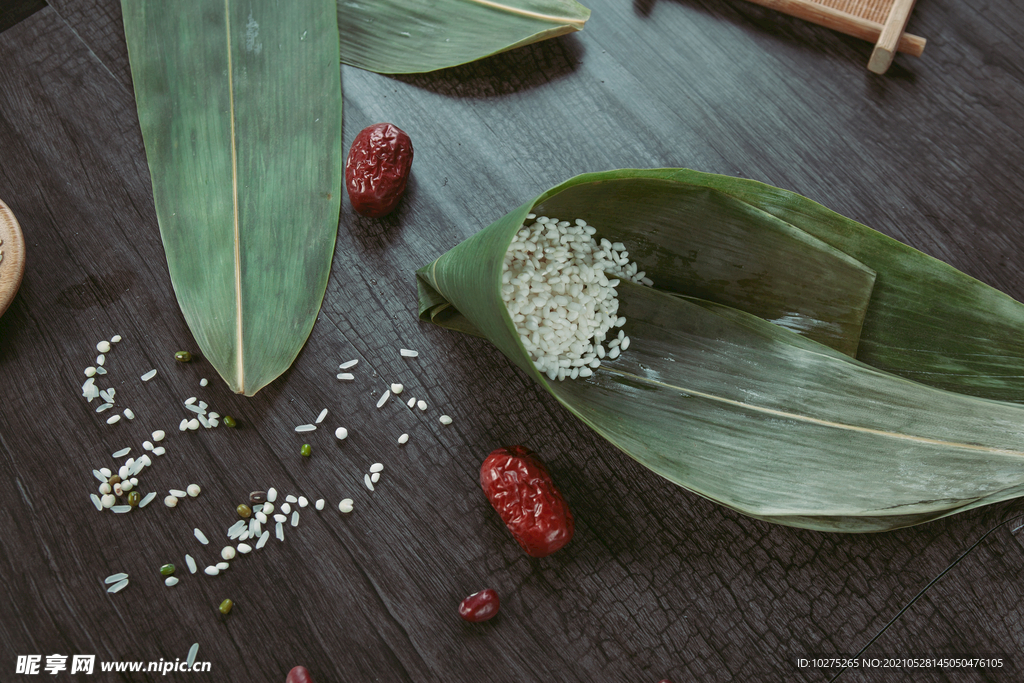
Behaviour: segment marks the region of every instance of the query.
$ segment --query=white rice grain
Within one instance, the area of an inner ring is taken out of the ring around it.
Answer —
[[[94,493],[89,495],[94,505],[98,511],[103,511],[103,506],[101,500],[97,494]]]
[[[270,534],[269,530],[264,530],[255,546],[257,550],[261,549],[265,546]]]
[[[416,397],[412,397],[408,400],[407,405],[410,409],[414,407],[416,404]]]
[[[401,394],[405,387],[400,383],[394,383],[390,386],[392,393],[396,395]]]
[[[198,528],[194,528],[194,535],[197,540],[204,545],[207,545],[209,542],[207,538],[203,532]]]
[[[140,501],[139,506],[141,509],[149,504],[156,498],[157,494],[154,492],[150,492]]]
[[[370,491],[374,491],[374,487],[369,474],[364,474],[364,484]]]
[[[154,442],[159,442],[163,440],[167,434],[162,430],[157,430],[151,433],[151,437]]]
[[[346,514],[352,512],[354,508],[353,500],[349,498],[346,498],[339,502],[339,511]]]
[[[106,422],[111,425],[116,423],[120,421],[121,417],[122,416],[118,414],[112,416],[108,418]]]
[[[190,573],[195,574],[197,571],[197,565],[194,559],[191,555],[187,554],[185,556],[187,566],[188,566]]]
[[[380,479],[381,476],[379,472],[374,472],[376,473],[371,474],[370,479],[371,483],[377,483]]]
[[[320,424],[325,418],[328,414],[328,409],[324,408],[319,414],[315,422],[316,424]]]
[[[201,378],[199,385],[202,387],[206,387],[208,384],[208,380],[205,378]]]
[[[354,359],[343,363],[339,365],[339,369],[344,370],[350,369],[359,363],[359,359]]]
[[[113,403],[106,402],[97,407],[98,408],[94,411],[98,413],[111,409],[113,407]]]
[[[398,439],[398,443],[399,445],[403,445],[407,443],[408,442],[410,437],[408,433],[403,433]]]
[[[337,380],[350,381],[354,380],[354,375],[350,373],[337,373]]]
[[[321,498],[317,500],[315,504],[315,508],[318,510],[323,510],[325,506],[325,500]]]
[[[123,414],[127,419],[132,420],[135,418],[134,412],[130,409],[124,409]]]
[[[110,342],[115,344],[120,342],[122,339],[121,335],[117,334],[119,335],[114,335],[110,340]]]
[[[300,425],[295,427],[294,431],[298,433],[302,433],[311,432],[316,430],[316,425],[312,424],[306,424]]]
[[[308,506],[308,499],[302,496],[300,496],[297,501],[300,508],[304,508]]]
[[[215,566],[211,565],[204,568],[204,573],[210,576],[215,576],[219,574],[220,570]]]
[[[299,511],[295,510],[292,514],[291,521],[291,527],[297,527],[299,523]]]
[[[120,591],[127,586],[129,582],[128,579],[124,579],[107,588],[107,593],[116,593]]]
[[[104,584],[109,584],[116,583],[125,579],[128,578],[128,574],[122,572],[120,573],[112,574],[104,579]]]
[[[448,425],[452,424],[453,421],[451,417],[447,415],[443,415],[439,418],[439,422],[444,425]]]
[[[406,349],[402,348],[404,349],[400,349],[400,356],[408,358],[414,358],[418,356],[418,352],[414,350]]]
[[[275,532],[276,538],[280,541],[284,541],[284,531],[282,522],[277,522],[275,526]]]
[[[124,514],[129,512],[132,510],[132,506],[128,505],[115,505],[110,508],[112,512],[120,514]]]
[[[141,376],[141,380],[147,382],[155,377],[157,373],[156,369],[152,369]]]
[[[428,406],[426,402],[422,400],[418,400],[416,406],[417,404],[418,409],[422,411],[426,411],[428,407]]]
[[[178,577],[170,576],[165,579],[165,586],[171,587],[176,585],[179,581]]]
[[[299,499],[295,496],[290,494],[286,496],[285,501],[289,503],[297,503]]]
[[[111,350],[111,346],[109,342],[105,340],[99,342],[96,346],[96,350],[101,353],[106,353]]]
[[[377,402],[376,407],[379,409],[387,402],[391,395],[390,389],[384,392],[384,393]]]
[[[384,470],[384,465],[381,463],[375,463],[370,466],[369,471],[372,473],[376,473],[380,472]]]
[[[187,497],[187,492],[185,490],[175,489],[170,489],[169,494],[176,497],[180,499]]]
[[[266,498],[267,502],[272,503],[276,501],[278,493],[276,489],[272,487],[267,492],[267,496]]]
[[[131,447],[125,447],[113,453],[112,456],[114,458],[119,458],[124,456],[131,452]]]
[[[243,554],[247,554],[252,551],[252,547],[245,543],[239,543],[236,548],[237,552]]]

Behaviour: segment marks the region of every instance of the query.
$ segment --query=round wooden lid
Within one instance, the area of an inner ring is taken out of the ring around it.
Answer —
[[[6,204],[0,199],[0,316],[4,313],[13,299],[21,283],[25,267],[25,248],[24,239],[19,225],[14,215]]]

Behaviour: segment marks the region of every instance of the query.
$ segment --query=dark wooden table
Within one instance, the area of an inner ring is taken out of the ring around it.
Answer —
[[[26,278],[0,327],[0,680],[280,681],[296,663],[309,666],[318,682],[419,681],[826,681],[1011,681],[1024,677],[1023,502],[1011,501],[902,531],[873,535],[829,535],[753,521],[663,481],[596,437],[486,342],[417,322],[413,271],[525,200],[576,173],[614,168],[678,166],[753,178],[799,192],[1024,299],[1024,113],[1024,6],[1015,0],[919,2],[907,29],[930,40],[922,58],[899,57],[883,78],[864,70],[872,46],[738,0],[593,0],[586,31],[434,74],[392,78],[343,67],[345,145],[367,124],[390,120],[411,133],[417,151],[410,191],[397,214],[379,221],[357,217],[345,199],[332,273],[319,321],[293,368],[251,400],[231,394],[206,363],[175,364],[173,352],[195,347],[173,297],[158,232],[117,0],[17,1],[3,5],[0,45],[0,194],[22,223],[28,251]],[[480,462],[492,447],[528,443],[543,454],[575,510],[578,532],[569,547],[545,560],[531,560],[512,542],[475,482]],[[328,501],[324,512],[304,509],[301,524],[216,577],[188,574],[184,554],[209,565],[247,492],[270,487]],[[90,473],[124,445],[134,449],[156,428],[167,429],[166,453],[144,472],[143,491],[202,485],[200,497],[120,515],[98,513],[88,498],[98,485]],[[799,666],[799,657],[1003,657],[1003,669],[832,669]],[[137,418],[111,426],[80,396],[84,368],[93,363],[96,342],[116,334],[124,339],[109,356],[106,382]],[[210,674],[100,674],[99,662],[181,660],[194,642]],[[18,656],[95,654],[96,674],[17,675]],[[463,624],[454,611],[461,598],[488,585],[502,593],[503,612],[485,625]],[[189,395],[238,418],[242,428],[177,432]],[[432,405],[426,413],[374,410],[371,398],[392,380]],[[362,475],[373,461],[387,466],[374,494],[362,487]],[[104,576],[124,571],[131,583],[116,596],[105,593]],[[360,358],[353,385],[335,380],[338,363]],[[292,429],[330,409],[324,428],[304,437]],[[177,564],[181,584],[166,589],[157,568]],[[339,447],[331,432],[339,423],[352,433]],[[356,512],[341,516],[336,503],[353,497]],[[420,350],[415,362],[398,358],[399,346]],[[224,597],[236,603],[228,619],[216,611]],[[198,545],[192,527],[204,528],[212,545]],[[313,458],[299,457],[302,442],[313,444]],[[152,367],[160,374],[147,384],[138,377]]]

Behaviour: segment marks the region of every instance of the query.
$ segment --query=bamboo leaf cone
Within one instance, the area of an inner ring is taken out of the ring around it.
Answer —
[[[418,271],[421,319],[487,338],[582,421],[639,462],[672,481],[714,501],[763,520],[825,531],[858,532],[890,530],[1024,495],[1024,408],[1014,402],[1024,398],[1024,305],[942,263],[798,195],[755,182],[679,169],[609,171],[575,177],[521,206]],[[566,219],[583,218],[609,240],[626,242],[631,255],[655,282],[655,290],[623,282],[619,289],[620,311],[632,342],[629,350],[585,380],[554,382],[535,371],[501,300],[500,281],[504,253],[529,212]],[[679,249],[680,235],[701,244],[698,250]],[[784,285],[780,289],[760,287],[757,279]]]

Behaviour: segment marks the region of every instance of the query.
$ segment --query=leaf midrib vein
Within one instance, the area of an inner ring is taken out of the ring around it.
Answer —
[[[578,19],[544,14],[525,10],[489,0],[467,0],[470,2],[521,16],[549,22],[561,25],[568,24],[577,28],[577,30],[582,30],[585,22]]]
[[[952,447],[981,452],[1024,457],[1024,452],[981,445],[948,441],[848,424],[751,404],[717,395],[677,386],[610,367],[602,368],[623,377],[631,378],[640,382],[675,390],[686,394],[755,412],[811,424],[844,430],[931,445]]]
[[[244,355],[242,325],[241,268],[240,257],[240,230],[238,192],[238,176],[235,113],[233,86],[232,48],[230,18],[230,0],[224,0],[227,44],[227,69],[229,100],[231,156],[233,217],[234,278],[236,313],[236,371],[237,391],[244,394]]]

